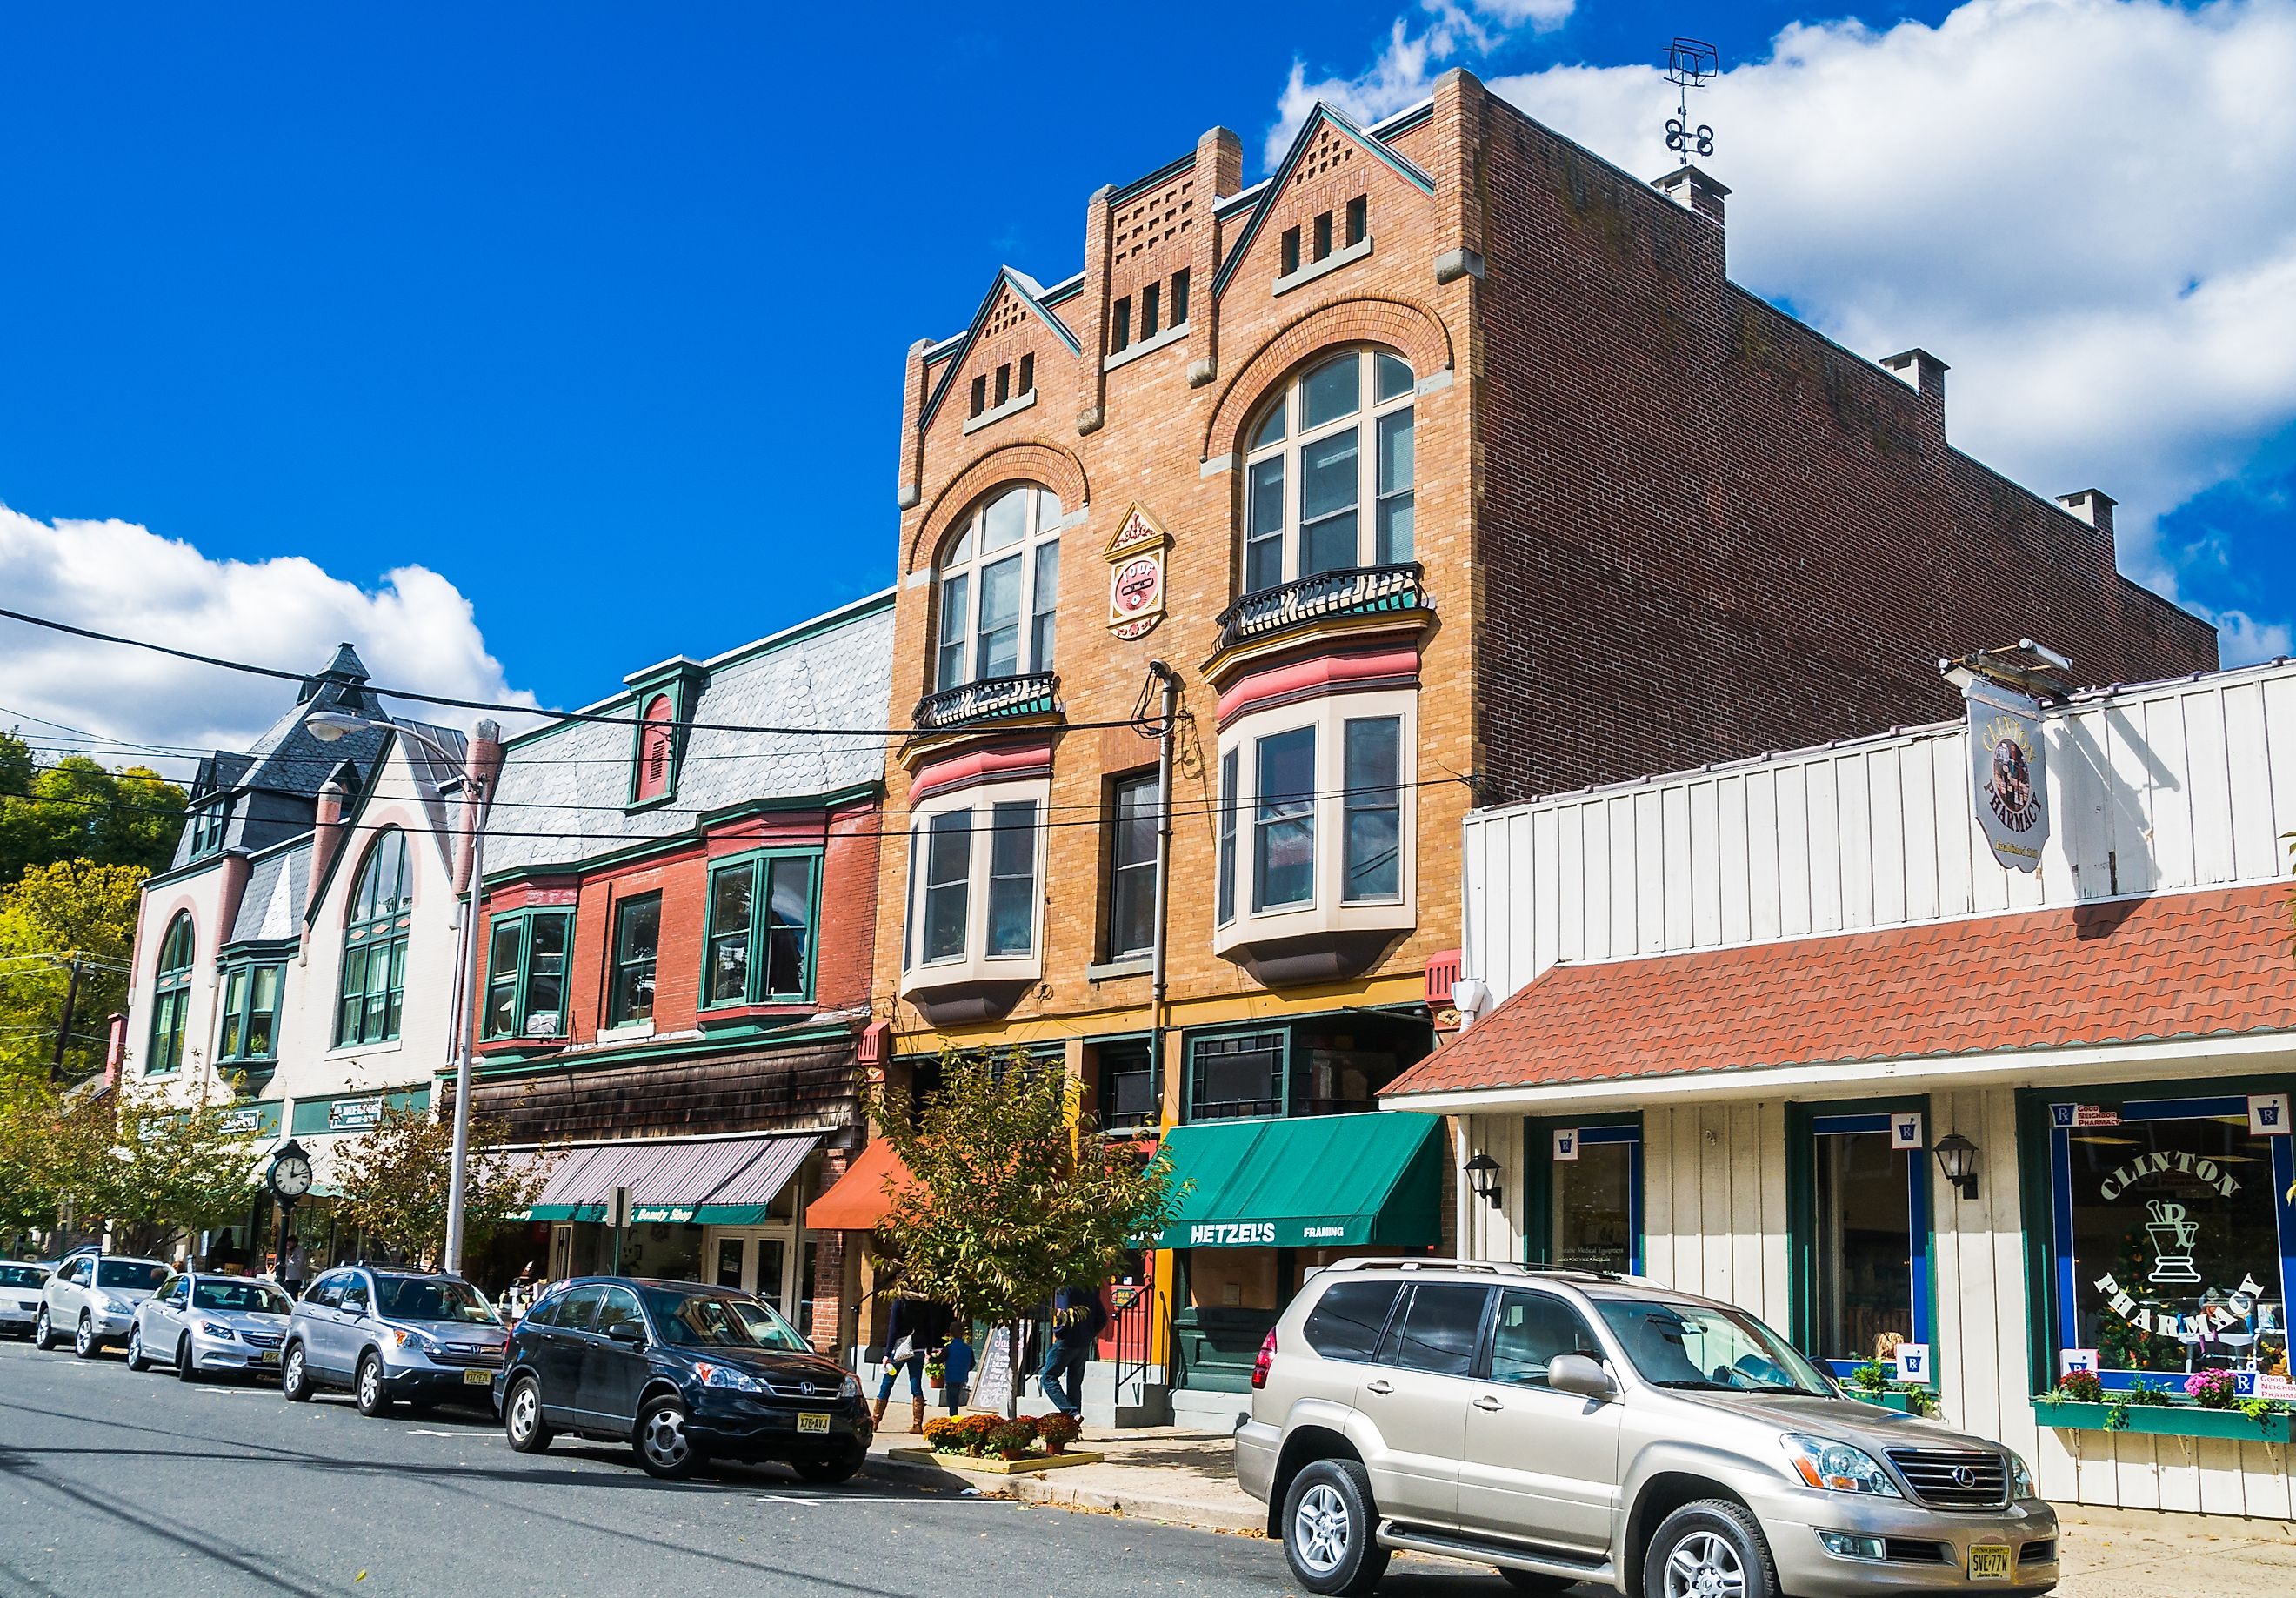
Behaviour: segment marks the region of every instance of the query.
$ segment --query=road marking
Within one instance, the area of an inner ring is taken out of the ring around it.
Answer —
[[[854,1502],[882,1502],[877,1496],[867,1495],[767,1495],[754,1496],[753,1502],[784,1503],[827,1503]]]
[[[406,1435],[454,1438],[466,1436],[471,1434],[439,1429],[408,1429]]]

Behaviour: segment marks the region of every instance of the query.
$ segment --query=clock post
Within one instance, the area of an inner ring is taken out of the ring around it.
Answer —
[[[277,1202],[279,1213],[275,1247],[278,1270],[283,1283],[288,1257],[292,1207],[311,1190],[314,1174],[311,1159],[298,1141],[291,1140],[275,1150],[266,1174],[266,1184]]]

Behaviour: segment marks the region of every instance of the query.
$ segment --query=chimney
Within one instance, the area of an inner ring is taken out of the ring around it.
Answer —
[[[475,836],[490,805],[504,760],[500,725],[493,720],[480,721],[467,751],[454,890],[459,895],[470,890]]]
[[[1694,165],[1686,164],[1652,181],[1654,186],[1677,203],[1722,227],[1726,219],[1725,201],[1732,190]]]
[[[1947,364],[1924,350],[1914,348],[1883,358],[1882,365],[1914,389],[1919,397],[1918,409],[1930,425],[1933,437],[1941,442],[1944,435],[1945,408],[1945,374],[1949,368]]]
[[[1194,208],[1196,237],[1189,262],[1193,294],[1188,319],[1192,326],[1186,380],[1191,388],[1210,384],[1218,375],[1217,309],[1211,286],[1218,264],[1218,241],[1214,214],[1217,201],[1242,189],[1242,146],[1237,135],[1223,127],[1214,127],[1201,136],[1195,151]]]
[[[924,355],[932,341],[920,338],[908,350],[905,370],[903,421],[896,496],[897,509],[905,512],[916,507],[921,498],[922,438],[920,422],[926,396],[924,380]]]
[[[316,894],[332,863],[342,846],[348,828],[345,815],[349,789],[344,779],[344,768],[339,768],[319,792],[316,800],[310,876],[311,891]]]
[[[2092,526],[2110,543],[2114,535],[2114,507],[2117,502],[2100,490],[2090,489],[2058,496],[2058,502],[2070,515]]]

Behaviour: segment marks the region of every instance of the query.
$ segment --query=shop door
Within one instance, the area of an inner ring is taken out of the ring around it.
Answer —
[[[1923,1104],[1915,1101],[1876,1110],[1811,1114],[1808,1120],[1805,1149],[1808,1175],[1799,1219],[1802,1240],[1804,1299],[1797,1327],[1802,1347],[1837,1375],[1846,1377],[1893,1340],[1927,1347],[1931,1341],[1929,1155]]]
[[[554,1281],[565,1280],[573,1273],[574,1226],[570,1223],[558,1223],[552,1226],[547,1280]]]
[[[787,1317],[795,1311],[791,1268],[794,1238],[791,1226],[764,1228],[713,1228],[709,1281],[715,1285],[752,1293],[772,1304]]]
[[[1529,1262],[1620,1274],[1640,1274],[1644,1264],[1643,1177],[1644,1159],[1640,1115],[1580,1121],[1531,1119],[1525,1125],[1529,1202],[1526,1244]]]

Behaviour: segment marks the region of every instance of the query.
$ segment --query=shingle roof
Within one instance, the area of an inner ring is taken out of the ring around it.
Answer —
[[[308,894],[312,850],[308,837],[299,843],[267,852],[251,861],[249,878],[226,943],[288,940],[298,935]]]
[[[688,720],[707,724],[853,727],[854,737],[827,737],[693,730],[679,762],[676,799],[657,808],[627,812],[636,735],[629,725],[576,722],[517,741],[508,747],[488,823],[488,874],[578,861],[645,840],[692,832],[698,816],[756,802],[830,795],[882,781],[890,703],[893,615],[890,595],[863,602],[832,616],[713,663]],[[627,713],[634,698],[626,696],[601,708]]]
[[[2290,885],[2268,884],[1595,964],[1554,966],[1393,1083],[1382,1097],[1690,1075],[1759,1067],[1894,1060],[2296,1030],[2296,952],[2292,952]]]

